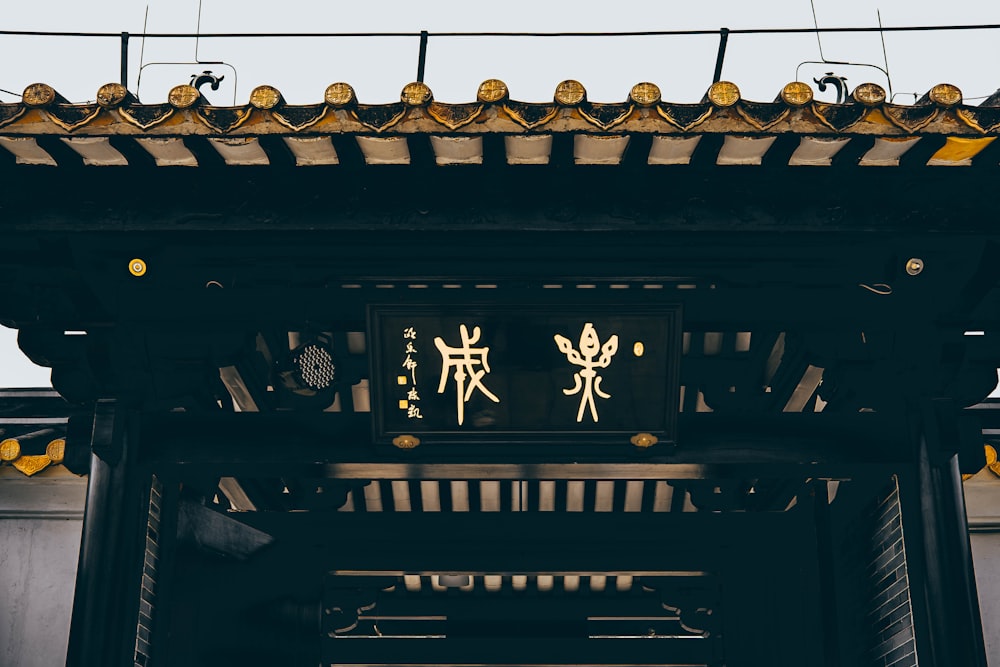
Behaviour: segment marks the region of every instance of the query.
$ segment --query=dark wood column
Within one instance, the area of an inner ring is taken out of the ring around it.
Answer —
[[[114,401],[102,401],[96,403],[91,441],[92,454],[67,658],[67,667],[95,667],[113,664],[131,664],[135,642],[134,633],[139,588],[142,584],[142,569],[146,511],[143,495],[148,499],[149,485],[140,483],[131,472],[130,450],[131,444],[123,413]]]
[[[900,478],[902,513],[916,634],[916,645],[921,665],[940,667],[955,665],[986,667],[986,657],[958,457],[964,439],[973,437],[978,444],[981,440],[975,424],[964,424],[959,417],[960,411],[951,401],[931,401],[920,408],[916,437],[917,459],[914,468]]]

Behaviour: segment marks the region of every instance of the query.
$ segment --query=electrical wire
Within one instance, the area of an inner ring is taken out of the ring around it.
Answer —
[[[956,24],[935,26],[920,25],[916,26],[768,28],[729,29],[728,34],[753,35],[839,33],[917,32],[938,31],[1000,30],[1000,24]],[[428,37],[528,37],[551,38],[576,37],[638,37],[720,35],[720,29],[697,29],[693,30],[626,31],[619,32],[601,31],[551,32],[427,32]],[[303,32],[245,33],[129,33],[129,37],[146,38],[185,38],[189,39],[210,38],[332,38],[342,37],[419,38],[422,32],[333,32],[325,33]],[[88,37],[121,39],[122,32],[42,31],[0,30],[0,36]]]

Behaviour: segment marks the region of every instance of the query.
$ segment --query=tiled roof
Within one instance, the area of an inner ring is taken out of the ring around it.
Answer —
[[[718,165],[760,165],[767,159],[794,166],[823,166],[844,160],[864,166],[897,166],[905,159],[930,166],[961,166],[999,162],[987,149],[1000,132],[1000,97],[993,96],[977,106],[963,105],[961,90],[950,84],[938,84],[914,105],[890,105],[881,86],[869,83],[858,86],[843,105],[816,101],[808,84],[796,81],[785,86],[773,102],[744,101],[736,84],[715,82],[699,104],[676,104],[663,101],[655,83],[636,84],[625,102],[591,103],[582,84],[572,80],[560,83],[551,102],[531,103],[512,100],[503,81],[489,80],[480,85],[475,103],[439,103],[423,82],[405,85],[399,102],[373,105],[359,102],[350,84],[334,83],[326,89],[322,102],[306,105],[287,105],[276,87],[258,86],[246,106],[211,106],[195,87],[184,85],[171,89],[167,104],[140,104],[120,83],[101,86],[93,103],[71,104],[45,83],[28,85],[19,104],[0,104],[0,146],[13,155],[17,164],[56,166],[67,160],[95,166],[124,166],[140,160],[162,166],[196,166],[206,161],[192,141],[210,146],[227,165],[269,165],[276,149],[290,154],[298,167],[340,164],[346,149],[360,154],[366,164],[410,164],[415,137],[427,137],[436,165],[484,163],[484,138],[497,136],[508,164],[547,164],[557,150],[571,151],[576,164],[620,164],[626,156],[637,164],[670,165],[689,164],[699,147]],[[573,137],[565,149],[553,149],[553,137]]]

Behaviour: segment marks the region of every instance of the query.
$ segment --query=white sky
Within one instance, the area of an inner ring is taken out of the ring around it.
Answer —
[[[247,32],[630,31],[731,28],[810,27],[814,23],[809,0],[679,2],[668,0],[617,3],[588,0],[545,3],[534,0],[510,0],[493,4],[400,0],[383,0],[365,5],[359,2],[202,0],[201,32]],[[431,38],[425,80],[440,101],[473,101],[479,82],[493,77],[505,80],[515,100],[549,101],[558,82],[571,77],[584,83],[591,101],[623,101],[634,83],[647,80],[659,84],[665,101],[697,102],[712,81],[718,36],[632,38]],[[415,78],[418,45],[415,38],[317,39],[202,39],[198,50],[201,61],[223,61],[234,67],[195,64],[195,40],[133,39],[130,44],[129,87],[145,102],[164,101],[171,86],[188,82],[191,75],[207,68],[225,76],[222,89],[207,96],[215,104],[245,104],[253,87],[264,83],[276,86],[290,103],[319,103],[329,82],[346,81],[356,89],[360,102],[394,102],[403,86]],[[994,74],[1000,55],[1000,31],[937,33],[886,33],[885,41],[896,102],[907,103],[939,82],[958,84],[971,104],[1000,87],[1000,77]],[[0,88],[17,93],[36,80],[49,83],[72,102],[92,100],[101,84],[119,80],[119,39],[0,37]],[[142,32],[148,6],[148,32],[195,32],[200,0],[50,0],[36,3],[8,3],[0,12],[3,30]],[[798,63],[820,59],[814,35],[731,36],[722,78],[738,83],[745,99],[771,101],[785,83],[794,80]],[[820,27],[874,26],[879,8],[884,26],[1000,23],[1000,4],[994,0],[950,2],[815,0]],[[16,349],[16,332],[0,328],[0,386],[32,386],[48,384],[48,370],[34,367]],[[824,35],[823,49],[828,59],[884,65],[879,34]],[[884,75],[874,68],[805,64],[798,77],[807,82],[829,70],[848,77],[850,87],[869,80],[887,87]],[[15,101],[17,97],[0,93],[0,101]],[[833,99],[831,89],[819,97]],[[141,86],[136,81],[143,63]]]

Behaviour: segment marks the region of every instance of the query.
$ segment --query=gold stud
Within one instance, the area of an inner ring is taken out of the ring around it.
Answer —
[[[46,448],[46,454],[52,462],[57,464],[63,462],[65,455],[65,449],[66,443],[65,439],[59,438],[51,441]]]
[[[642,82],[633,86],[630,91],[629,97],[633,102],[642,106],[650,106],[658,103],[661,99],[661,92],[659,88],[656,84],[649,82]]]
[[[412,449],[420,445],[420,440],[415,436],[407,434],[403,434],[392,439],[392,444],[399,449]]]
[[[477,93],[477,100],[486,103],[497,103],[507,98],[509,94],[507,86],[504,82],[498,79],[488,79],[480,84]]]
[[[554,96],[554,100],[559,104],[565,106],[573,106],[581,103],[586,100],[586,91],[583,85],[579,82],[575,80],[565,80],[558,84]]]
[[[0,461],[9,462],[13,461],[20,457],[21,451],[20,444],[18,440],[12,438],[1,441],[0,443]]]
[[[943,107],[951,107],[962,103],[962,92],[958,87],[951,84],[943,83],[935,85],[929,92],[928,96],[933,102]]]
[[[857,102],[867,106],[877,106],[883,104],[886,100],[886,90],[879,85],[874,83],[863,83],[856,87],[852,94],[852,98]]]
[[[914,257],[908,260],[905,265],[905,269],[906,273],[912,276],[919,275],[924,269],[924,263],[922,259]]]
[[[657,437],[649,433],[640,433],[631,437],[630,441],[634,446],[642,448],[647,448],[655,445],[658,441]]]
[[[401,100],[406,104],[410,106],[421,106],[429,103],[432,99],[432,93],[429,87],[422,82],[413,82],[406,85],[401,92]]]
[[[813,99],[813,92],[810,86],[804,82],[794,81],[785,85],[780,94],[781,99],[790,106],[800,107],[810,103]]]
[[[108,108],[116,107],[122,104],[128,96],[128,91],[126,87],[119,83],[107,83],[98,90],[96,97],[97,102],[101,107]]]
[[[171,105],[178,109],[185,109],[193,106],[201,99],[201,95],[198,89],[190,85],[184,84],[173,87],[168,95],[168,100]]]
[[[251,92],[250,99],[250,103],[255,109],[266,110],[272,109],[277,106],[282,102],[282,97],[279,91],[274,87],[267,85],[262,85],[257,87]]]
[[[136,258],[129,261],[129,271],[133,276],[140,277],[146,274],[147,266],[143,259]]]
[[[719,81],[713,83],[706,94],[710,102],[715,106],[724,108],[734,106],[741,98],[741,94],[737,85],[727,81]]]
[[[341,82],[330,84],[326,89],[324,95],[324,100],[328,105],[336,107],[342,107],[350,104],[355,101],[355,91],[349,84]]]
[[[26,87],[22,95],[22,101],[26,106],[33,107],[43,107],[53,103],[56,99],[56,91],[50,86],[43,83],[33,83]]]

